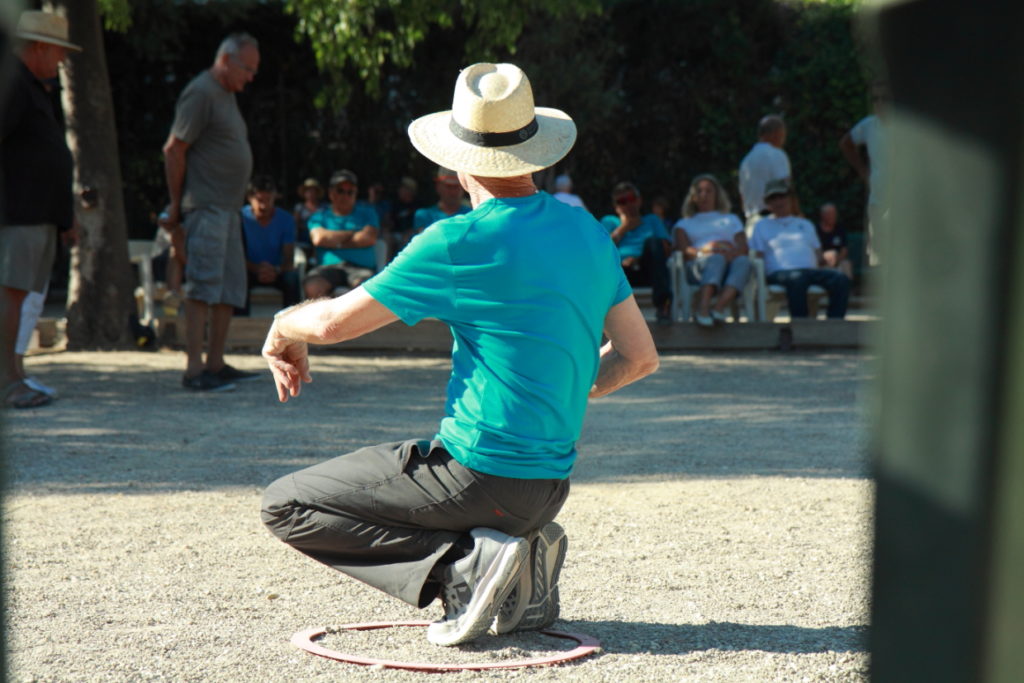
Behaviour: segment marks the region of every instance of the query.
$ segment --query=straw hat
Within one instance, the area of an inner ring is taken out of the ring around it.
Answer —
[[[515,65],[479,63],[462,70],[455,85],[452,110],[427,115],[412,122],[407,130],[413,146],[428,158],[444,167],[482,177],[510,177],[532,173],[553,165],[568,153],[576,140],[576,126],[568,115],[558,109],[535,107],[531,86],[525,73]]]
[[[68,41],[69,31],[67,19],[62,16],[41,11],[24,11],[20,16],[16,33],[17,37],[23,40],[44,42],[61,46],[76,51],[82,51],[81,47]]]

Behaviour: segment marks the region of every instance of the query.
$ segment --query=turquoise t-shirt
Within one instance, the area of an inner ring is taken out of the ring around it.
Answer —
[[[644,242],[651,237],[659,237],[666,240],[670,240],[664,222],[654,213],[641,216],[641,225],[624,235],[617,247],[621,258],[641,256]],[[606,215],[600,220],[609,234],[619,226],[620,220],[617,215]]]
[[[451,217],[446,213],[436,204],[434,205],[416,210],[414,215],[413,226],[415,230],[419,231],[424,229],[436,222]],[[471,208],[465,205],[461,205],[454,215],[462,215],[470,212]]]
[[[341,230],[358,231],[368,225],[379,228],[378,215],[374,209],[364,204],[356,204],[348,215],[337,215],[330,206],[324,208],[311,215],[307,222],[308,229],[323,228],[330,230]],[[376,260],[373,246],[361,248],[327,248],[317,247],[316,254],[319,265],[329,265],[345,262],[372,269],[376,267]]]
[[[447,390],[446,413],[437,436],[458,462],[483,473],[523,479],[566,478],[572,470],[590,389],[596,377],[604,320],[610,308],[632,295],[614,244],[593,216],[541,192],[528,197],[487,200],[468,214],[439,221],[417,236],[381,273],[363,284],[367,292],[410,326],[429,315],[448,323],[453,335],[452,370]]]

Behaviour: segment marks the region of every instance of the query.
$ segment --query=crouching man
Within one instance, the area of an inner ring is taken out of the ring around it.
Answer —
[[[302,383],[310,381],[307,343],[330,344],[357,337],[400,319],[409,326],[430,315],[449,324],[455,340],[445,415],[435,436],[361,449],[278,479],[265,492],[262,519],[277,537],[314,559],[417,607],[425,607],[440,596],[445,615],[426,629],[429,642],[446,646],[469,642],[491,629],[497,633],[544,628],[559,616],[557,581],[568,543],[563,529],[553,521],[566,499],[588,396],[603,396],[656,370],[657,352],[621,267],[616,246],[595,219],[537,190],[530,175],[563,159],[576,139],[575,123],[562,111],[535,107],[528,78],[511,64],[476,64],[463,70],[456,81],[452,110],[421,117],[408,127],[412,144],[433,162],[456,171],[475,208],[469,213],[438,221],[413,240],[384,271],[342,297],[305,303],[277,314],[263,350],[273,372],[280,401],[298,396]]]

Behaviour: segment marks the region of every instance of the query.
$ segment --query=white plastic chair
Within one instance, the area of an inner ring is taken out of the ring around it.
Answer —
[[[686,274],[685,262],[682,252],[674,251],[669,260],[668,264],[673,295],[673,306],[672,317],[677,322],[685,322],[690,320],[694,304],[694,300],[700,291],[700,285],[689,284]],[[752,273],[743,289],[732,304],[732,315],[734,321],[739,321],[741,309],[748,322],[753,321],[760,318],[755,318],[755,304],[757,288],[755,279]]]
[[[786,305],[787,300],[785,287],[777,284],[767,284],[766,279],[764,262],[762,258],[751,255],[752,274],[751,282],[755,282],[758,317],[760,321],[772,322],[778,314],[782,307]],[[810,317],[814,318],[823,300],[827,302],[827,291],[818,285],[811,285],[808,289],[808,305]]]

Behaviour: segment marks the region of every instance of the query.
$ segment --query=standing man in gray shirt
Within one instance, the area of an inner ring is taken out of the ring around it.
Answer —
[[[234,94],[242,91],[257,73],[260,59],[257,40],[244,32],[229,35],[219,46],[213,65],[193,79],[180,95],[169,137],[163,149],[170,201],[164,226],[171,234],[184,229],[186,260],[185,306],[187,367],[182,381],[184,388],[199,391],[228,391],[235,388],[234,381],[258,376],[232,367],[224,362],[224,350],[233,309],[245,306],[247,283],[239,213],[252,169],[252,155],[246,127]],[[209,320],[210,330],[205,363],[203,357],[204,332]]]

